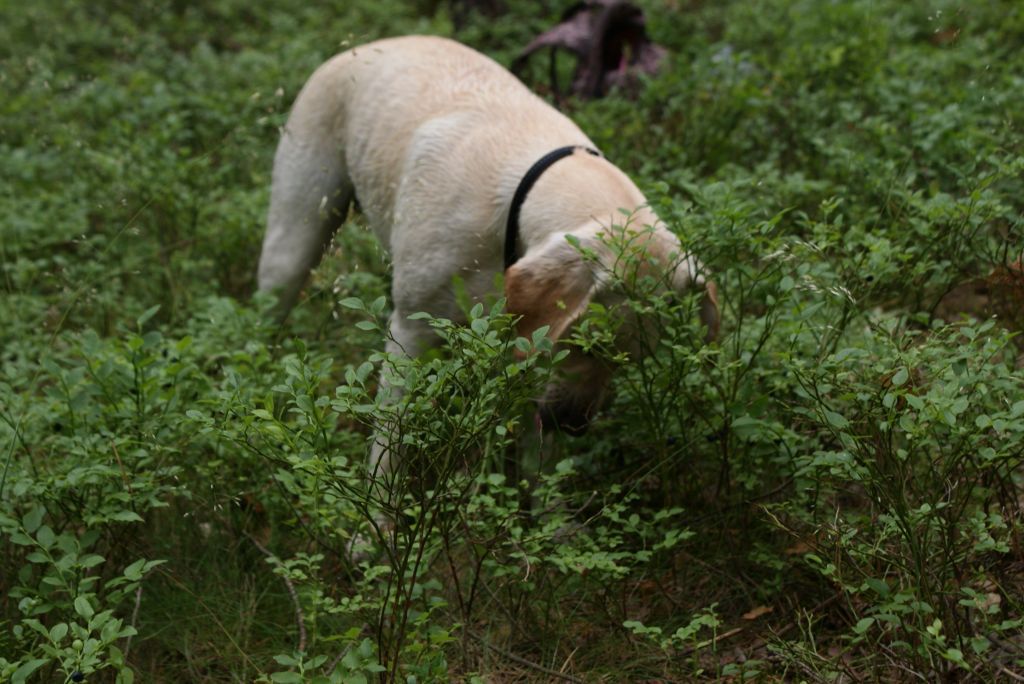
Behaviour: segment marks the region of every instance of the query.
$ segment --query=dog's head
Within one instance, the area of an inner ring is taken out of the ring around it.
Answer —
[[[645,345],[639,343],[640,338],[651,335],[650,326],[622,304],[627,295],[610,284],[643,277],[669,293],[684,293],[695,287],[701,288],[700,317],[709,340],[717,336],[719,319],[715,284],[702,277],[700,264],[694,257],[683,254],[677,237],[661,226],[604,228],[595,223],[577,231],[553,234],[543,245],[531,250],[505,272],[505,292],[508,310],[519,317],[517,332],[528,339],[539,327],[548,326],[547,336],[557,344],[583,316],[592,302],[623,312],[614,345],[633,356],[644,353]],[[602,404],[612,372],[612,365],[604,359],[570,345],[568,355],[559,366],[558,380],[550,384],[539,402],[541,418],[546,427],[554,427],[571,434],[582,434]]]

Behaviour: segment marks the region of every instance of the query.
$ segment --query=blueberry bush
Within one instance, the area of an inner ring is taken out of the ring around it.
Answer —
[[[352,0],[348,2],[39,2],[0,6],[0,682],[733,681],[1005,681],[1024,679],[1024,265],[1024,4],[1005,0],[959,3],[943,0],[641,0],[651,37],[671,51],[664,68],[631,91],[562,104],[607,156],[637,180],[660,215],[718,284],[723,323],[717,340],[705,345],[693,296],[671,301],[637,271],[608,274],[627,298],[621,309],[594,307],[562,346],[519,338],[501,300],[464,303],[465,322],[425,318],[443,341],[438,351],[413,360],[386,354],[388,260],[357,212],[351,213],[286,324],[273,323],[268,298],[252,294],[274,149],[291,102],[313,68],[336,52],[393,34],[451,35],[507,64],[532,37],[554,23],[569,3],[505,0],[494,15],[470,0]],[[585,437],[537,432],[532,403],[573,346],[617,366],[612,396]],[[645,355],[625,355],[611,344],[623,312],[650,321]],[[368,478],[368,454],[380,438],[403,456],[387,474]],[[539,61],[523,78],[545,96],[547,80]],[[382,374],[405,391],[378,392]]]

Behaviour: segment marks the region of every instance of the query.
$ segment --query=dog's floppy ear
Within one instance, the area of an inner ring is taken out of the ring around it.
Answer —
[[[535,330],[545,325],[549,326],[547,336],[552,340],[558,340],[565,331],[586,309],[593,295],[596,277],[575,246],[568,243],[563,234],[551,237],[538,253],[526,256],[505,271],[505,292],[508,311],[521,317],[517,324],[518,334],[529,339]]]

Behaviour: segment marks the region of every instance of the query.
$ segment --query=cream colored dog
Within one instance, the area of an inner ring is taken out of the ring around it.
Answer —
[[[296,99],[276,152],[268,226],[259,266],[259,289],[278,291],[284,312],[292,306],[303,284],[354,199],[392,257],[393,277],[389,351],[417,354],[439,341],[429,327],[407,316],[420,311],[455,320],[462,316],[453,292],[453,278],[461,277],[470,296],[479,301],[493,292],[496,274],[502,271],[506,224],[516,189],[533,164],[553,150],[567,146],[581,147],[543,170],[521,204],[514,250],[521,257],[504,272],[508,311],[520,315],[519,331],[526,336],[545,324],[552,339],[559,339],[593,300],[605,302],[612,296],[602,286],[614,264],[586,261],[566,237],[571,236],[613,261],[597,237],[624,221],[620,208],[632,212],[631,226],[650,226],[641,239],[647,255],[670,273],[665,281],[680,292],[693,284],[705,286],[695,259],[682,254],[678,239],[661,224],[634,183],[610,162],[592,152],[593,144],[573,122],[540,99],[492,59],[448,39],[414,36],[376,41],[330,59],[313,74]],[[609,372],[599,361],[578,353],[567,359],[565,380],[549,388],[540,402],[545,421],[571,431],[582,430],[597,409]],[[713,286],[708,282],[702,316],[712,335],[718,322]]]

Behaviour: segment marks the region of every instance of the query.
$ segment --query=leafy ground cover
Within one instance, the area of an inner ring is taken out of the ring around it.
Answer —
[[[388,262],[354,213],[284,328],[268,324],[266,301],[251,296],[275,142],[291,101],[313,67],[337,51],[389,34],[451,34],[506,63],[565,8],[554,3],[509,0],[497,19],[470,13],[455,31],[448,4],[365,0],[322,6],[301,2],[45,2],[0,5],[0,337],[0,681],[669,681],[1005,681],[1024,678],[1022,517],[1024,278],[1022,274],[1024,6],[1017,2],[740,0],[643,2],[653,38],[673,51],[668,68],[636,94],[565,105],[607,155],[637,179],[660,214],[715,275],[724,305],[722,336],[705,347],[690,302],[665,303],[628,278],[622,283],[662,335],[643,362],[621,358],[614,398],[586,437],[529,439],[530,402],[553,369],[550,357],[517,358],[509,318],[493,305],[467,306],[471,326],[434,321],[448,352],[412,361],[382,354]],[[399,472],[379,489],[365,486],[365,458],[373,427],[383,425],[408,453]],[[574,342],[604,356],[613,315],[596,310]],[[382,369],[406,380],[406,399],[382,403],[374,385]],[[392,530],[374,526],[381,508],[402,522]]]

